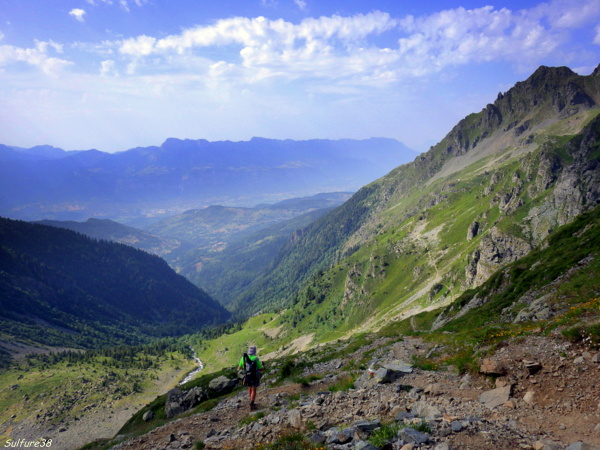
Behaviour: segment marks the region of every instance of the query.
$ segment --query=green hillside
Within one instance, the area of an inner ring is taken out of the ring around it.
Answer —
[[[226,321],[229,314],[205,293],[176,273],[161,258],[124,245],[94,240],[69,230],[0,218],[0,319],[2,331],[1,341],[6,345],[19,343],[64,347],[94,347],[147,341],[151,337],[176,336],[196,332],[206,326]]]
[[[393,320],[451,303],[469,289],[479,286],[500,268],[525,256],[553,231],[599,203],[600,184],[597,168],[600,156],[599,75],[580,76],[566,68],[541,67],[527,80],[518,84],[480,112],[466,117],[438,144],[409,164],[404,165],[362,189],[339,208],[296,233],[281,252],[271,273],[254,281],[242,303],[248,312],[287,308],[283,317],[289,337],[313,334],[319,339],[332,338],[359,331],[376,329]]]
[[[329,212],[332,208],[322,208],[272,225],[255,232],[249,235],[233,236],[217,250],[209,249],[198,249],[188,252],[176,261],[181,267],[180,273],[198,286],[202,286],[211,296],[239,316],[243,316],[243,308],[240,308],[239,298],[244,296],[247,288],[255,279],[268,273],[280,251],[297,229],[303,228],[315,220]]]
[[[373,342],[382,337],[416,335],[445,346],[446,351],[435,354],[429,362],[433,367],[440,364],[455,365],[460,371],[471,370],[478,372],[475,355],[491,345],[497,345],[515,336],[560,332],[564,338],[574,342],[581,342],[591,348],[600,348],[600,205],[578,217],[572,222],[559,228],[544,239],[542,245],[525,256],[503,267],[480,286],[464,291],[452,304],[421,312],[413,316],[397,320],[390,320],[384,325],[368,333],[356,333],[347,340],[351,348]],[[215,339],[204,339],[200,336],[190,336],[192,345],[199,350],[199,356],[206,364],[206,370],[212,372],[235,365],[240,354],[251,344],[256,344],[262,355],[273,358],[290,353],[289,349],[298,350],[293,344],[298,337],[310,335],[314,336],[309,353],[318,352],[321,358],[331,359],[338,346],[317,346],[341,335],[340,329],[350,329],[338,324],[329,326],[328,322],[315,320],[316,316],[330,310],[327,299],[308,301],[310,292],[316,294],[318,285],[317,280],[305,292],[298,304],[302,306],[281,314],[265,314],[251,318],[247,322]],[[353,309],[350,319],[366,318]],[[307,353],[301,351],[295,356],[295,360],[304,360]],[[317,278],[327,290],[326,276]],[[298,320],[298,313],[305,310],[305,317]],[[285,333],[291,322],[296,327]],[[328,321],[336,317],[333,312]]]

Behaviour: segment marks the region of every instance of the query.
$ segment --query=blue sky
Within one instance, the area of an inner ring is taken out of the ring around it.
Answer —
[[[440,140],[462,116],[478,111],[517,82],[528,77],[539,65],[566,66],[585,76],[600,63],[600,0],[509,1],[303,0],[0,0],[0,143],[24,147],[49,144],[69,150],[94,148],[112,152],[139,146],[159,145],[168,137],[216,140],[246,140],[254,136],[284,139],[393,137],[422,152]]]

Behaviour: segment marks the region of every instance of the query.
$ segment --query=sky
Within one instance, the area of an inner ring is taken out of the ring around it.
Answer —
[[[168,138],[246,141],[254,136],[278,139],[327,139],[383,137],[395,138],[420,152],[442,139],[460,119],[494,101],[498,95],[529,76],[538,66],[567,66],[581,75],[589,75],[600,62],[600,0],[481,0],[50,0],[0,0],[0,144],[24,147],[46,144],[69,150],[97,149],[113,153],[140,146],[159,145]]]

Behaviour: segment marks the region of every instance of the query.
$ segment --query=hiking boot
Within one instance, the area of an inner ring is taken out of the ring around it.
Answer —
[[[257,410],[258,409],[255,403],[253,402],[251,402],[250,405],[250,410],[253,411]]]

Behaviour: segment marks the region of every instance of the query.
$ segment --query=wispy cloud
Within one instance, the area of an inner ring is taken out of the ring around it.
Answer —
[[[87,3],[93,6],[98,6],[102,4],[111,5],[116,4],[120,6],[124,11],[129,12],[130,10],[130,4],[132,3],[139,7],[141,7],[148,3],[151,0],[113,0],[86,0]]]
[[[82,9],[76,8],[74,9],[72,9],[69,13],[69,15],[73,16],[76,20],[80,22],[84,22],[85,21],[84,17],[86,13],[86,11]]]
[[[0,68],[18,62],[23,62],[41,69],[46,75],[56,75],[64,68],[73,64],[72,62],[49,55],[50,52],[63,53],[63,46],[52,41],[44,42],[37,41],[35,47],[29,48],[24,48],[8,45],[0,45]]]
[[[93,6],[96,6],[103,3],[111,5],[114,2],[111,0],[86,0],[87,3]]]
[[[299,9],[303,11],[306,10],[307,5],[306,1],[302,0],[294,0],[294,2],[298,7]]]
[[[101,62],[100,76],[105,76],[114,75],[114,76],[118,75],[118,70],[117,72],[115,61],[113,60],[105,60]]]

